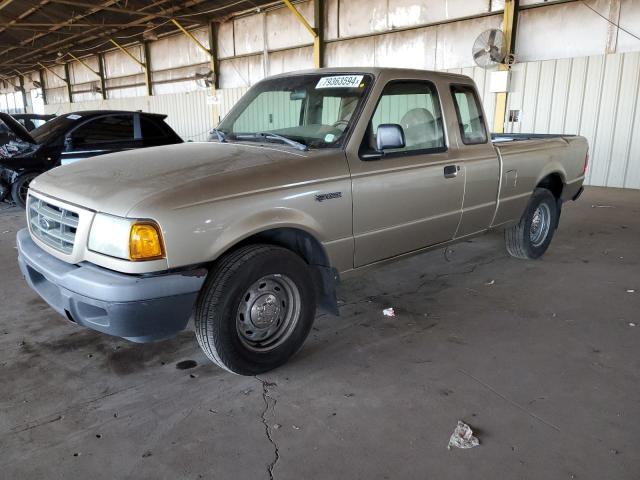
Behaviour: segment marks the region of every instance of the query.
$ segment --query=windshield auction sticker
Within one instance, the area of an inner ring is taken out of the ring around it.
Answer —
[[[317,84],[315,88],[317,89],[332,88],[355,88],[359,87],[363,79],[363,75],[342,75],[340,76],[336,76],[322,77]]]

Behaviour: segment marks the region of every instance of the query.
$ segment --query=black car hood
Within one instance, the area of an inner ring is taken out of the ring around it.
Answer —
[[[21,141],[29,144],[36,145],[37,143],[25,127],[24,128],[21,124],[8,114],[0,112],[0,120],[9,130],[12,133]]]

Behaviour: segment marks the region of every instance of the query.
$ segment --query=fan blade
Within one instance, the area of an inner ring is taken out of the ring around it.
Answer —
[[[479,50],[473,54],[473,59],[476,60],[486,54],[487,53],[483,50]]]
[[[488,42],[490,45],[494,45],[495,41],[496,33],[497,35],[497,30],[493,29],[495,30],[491,30],[489,37]]]
[[[497,63],[501,63],[503,59],[503,57],[502,53],[499,48],[493,47],[492,46],[489,56],[492,61]]]

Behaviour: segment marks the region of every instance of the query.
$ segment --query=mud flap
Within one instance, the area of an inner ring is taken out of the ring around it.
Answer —
[[[318,308],[324,312],[337,316],[340,316],[337,299],[337,292],[336,288],[340,281],[339,274],[335,268],[318,265],[314,265],[315,280],[318,298]]]

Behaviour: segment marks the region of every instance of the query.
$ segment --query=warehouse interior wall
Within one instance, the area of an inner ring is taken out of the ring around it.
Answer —
[[[521,0],[515,51],[516,58],[508,98],[508,110],[513,113],[505,131],[521,132],[583,134],[590,139],[592,164],[588,180],[589,184],[640,188],[640,139],[635,131],[639,129],[637,54],[640,50],[640,41],[630,33],[640,29],[640,0],[539,1]],[[249,87],[266,76],[313,67],[312,37],[287,8],[280,7],[246,13],[217,24],[214,47],[218,58],[217,91],[213,96],[209,87],[211,79],[208,55],[183,33],[148,42],[148,48],[122,41],[129,54],[115,48],[98,56],[89,56],[67,62],[71,86],[66,85],[64,64],[25,75],[25,90],[37,90],[40,74],[44,89],[31,104],[38,107],[45,96],[47,114],[98,108],[140,109],[168,114],[168,121],[186,140],[201,140]],[[495,96],[489,89],[490,71],[474,66],[470,50],[477,35],[488,28],[501,28],[504,0],[440,0],[426,3],[412,0],[325,0],[325,66],[359,66],[404,67],[457,72],[475,78],[491,125],[495,108]],[[0,110],[18,112],[28,108],[12,83],[6,82],[0,90]],[[298,9],[313,27],[314,0],[295,2]],[[211,48],[207,27],[190,31],[204,47]],[[150,66],[153,96],[148,96],[143,63]],[[98,76],[100,66],[104,73],[104,93]]]

